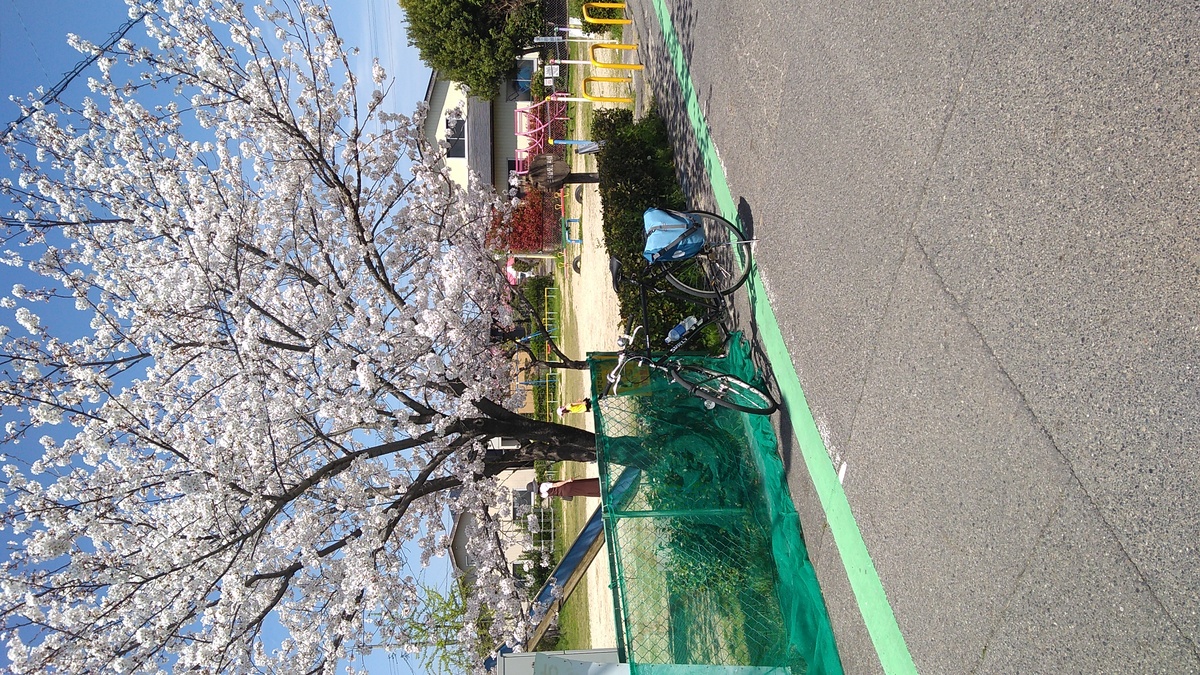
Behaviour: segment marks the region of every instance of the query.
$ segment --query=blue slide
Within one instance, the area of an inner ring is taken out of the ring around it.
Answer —
[[[564,601],[579,583],[604,543],[603,505],[595,510],[561,560],[551,573],[547,581],[534,597],[529,612],[530,619],[538,622],[534,632],[524,646],[525,651],[531,651],[544,634]],[[611,501],[619,503],[634,484],[641,471],[630,467],[623,471],[608,495]],[[495,669],[496,659],[490,658],[484,662],[489,671]],[[500,654],[513,652],[512,646],[507,644],[499,649]],[[556,600],[553,593],[556,587],[562,588],[561,598]]]

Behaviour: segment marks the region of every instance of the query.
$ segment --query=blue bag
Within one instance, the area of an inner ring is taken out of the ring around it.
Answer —
[[[695,255],[702,249],[705,243],[704,232],[698,223],[677,212],[651,207],[644,212],[645,243],[643,256],[651,263],[685,259]]]

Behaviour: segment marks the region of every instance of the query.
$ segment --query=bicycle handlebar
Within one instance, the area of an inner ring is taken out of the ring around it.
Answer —
[[[618,334],[617,345],[620,350],[616,363],[606,378],[610,385],[608,393],[612,395],[618,394],[619,382],[623,369],[630,359],[629,355],[625,350],[633,343],[636,336],[639,331],[643,330],[643,326],[639,325],[634,328],[630,334]]]
[[[638,332],[643,330],[644,326],[638,325],[632,329],[632,332],[628,334],[618,334],[617,343],[618,348],[623,350],[632,344]]]

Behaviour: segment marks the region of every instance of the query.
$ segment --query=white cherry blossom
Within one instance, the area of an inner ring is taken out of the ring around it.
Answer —
[[[104,54],[87,98],[74,105],[26,103],[30,117],[5,143],[20,180],[4,185],[16,206],[6,222],[3,261],[43,277],[3,299],[24,330],[0,330],[0,404],[5,421],[2,519],[16,541],[0,577],[0,625],[15,672],[327,672],[374,645],[411,649],[406,617],[419,616],[421,598],[414,571],[445,549],[444,512],[448,507],[477,514],[478,583],[465,617],[470,626],[486,606],[498,643],[526,635],[519,594],[502,559],[499,529],[488,514],[497,472],[541,458],[589,459],[592,435],[510,413],[511,360],[489,340],[492,323],[510,321],[509,288],[481,241],[501,201],[475,181],[464,189],[448,180],[439,152],[422,141],[423,110],[411,117],[380,112],[381,90],[360,101],[344,47],[321,1],[249,4],[220,0],[129,1],[131,15],[144,13],[142,36],[132,34]],[[520,449],[488,453],[485,440],[500,435],[523,440]],[[287,630],[281,646],[263,636],[270,624]],[[55,312],[80,312],[85,320],[66,328]],[[386,91],[386,74],[373,66],[369,81]],[[98,48],[75,38],[84,54]]]

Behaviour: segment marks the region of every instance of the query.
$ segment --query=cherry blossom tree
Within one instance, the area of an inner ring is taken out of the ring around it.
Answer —
[[[42,287],[17,286],[5,300],[20,325],[0,328],[0,403],[5,424],[3,525],[14,540],[0,576],[0,623],[14,672],[329,672],[377,644],[408,649],[425,630],[412,622],[425,613],[415,567],[446,548],[443,515],[448,507],[480,515],[475,548],[482,560],[460,638],[468,642],[484,605],[496,644],[524,638],[519,594],[503,565],[497,530],[486,514],[498,472],[539,459],[594,459],[593,435],[511,413],[511,361],[489,341],[490,329],[512,321],[506,282],[482,242],[500,201],[483,186],[455,186],[439,161],[444,150],[423,145],[421,111],[414,118],[382,112],[388,76],[376,65],[371,86],[358,80],[321,0],[264,0],[257,6],[219,0],[129,0],[131,17],[144,12],[142,44],[126,38],[104,50],[76,39],[82,53],[99,57],[90,97],[75,105],[27,102],[29,117],[5,142],[19,178],[2,186],[16,203],[5,224],[3,261],[40,275]],[[522,441],[517,450],[488,451],[486,441],[499,435]],[[90,321],[84,329],[63,319],[67,312]]]

